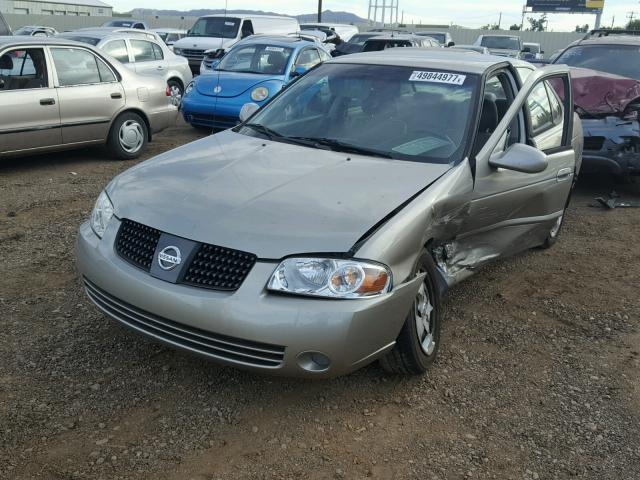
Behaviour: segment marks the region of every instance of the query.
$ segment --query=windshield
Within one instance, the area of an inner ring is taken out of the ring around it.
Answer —
[[[446,38],[445,34],[437,33],[422,33],[421,36],[427,36],[432,38],[436,40],[441,44],[445,44]]]
[[[73,35],[61,35],[61,37],[71,40],[83,43],[89,44],[95,46],[100,42],[99,38],[85,36]]]
[[[540,51],[541,49],[539,44],[529,44],[525,43],[524,46],[525,48],[529,48],[530,53],[534,53],[535,54],[540,53]]]
[[[225,71],[262,74],[277,75],[284,75],[292,53],[294,49],[277,46],[252,44],[254,45],[239,46],[233,49],[224,57],[218,66],[216,70]]]
[[[35,30],[32,28],[22,27],[14,32],[14,35],[31,35],[31,33]]]
[[[365,43],[363,51],[366,52],[386,50],[387,49],[401,47],[411,47],[412,43],[406,40],[370,40]]]
[[[520,45],[520,41],[519,37],[506,37],[488,36],[484,36],[481,42],[481,45],[490,49],[521,50]]]
[[[364,45],[364,42],[376,35],[368,34],[355,34],[349,41],[349,43],[359,45]]]
[[[553,62],[556,64],[565,64],[574,67],[578,67],[591,69],[635,79],[640,81],[640,50],[637,46],[619,45],[586,45],[571,47],[564,52]]]
[[[129,28],[133,28],[134,24],[136,23],[135,21],[131,21],[115,20],[116,21],[111,21],[104,24],[102,25],[105,27],[114,27]]]
[[[240,23],[240,19],[236,18],[220,17],[205,17],[197,20],[187,36],[194,37],[204,37],[227,38],[236,38],[237,36]]]
[[[478,81],[477,76],[449,72],[433,71],[427,72],[408,67],[340,64],[323,64],[300,79],[251,118],[250,122],[239,127],[238,131],[244,134],[265,136],[275,141],[298,144],[314,148],[356,153],[384,158],[434,163],[455,163],[463,159]]]

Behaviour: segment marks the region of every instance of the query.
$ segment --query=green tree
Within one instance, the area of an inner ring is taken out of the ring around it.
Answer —
[[[640,30],[640,19],[630,21],[626,26],[626,29],[631,30]]]
[[[530,25],[529,31],[538,31],[540,32],[545,31],[545,27],[547,22],[547,15],[543,14],[538,18],[532,17],[528,17],[527,19]]]
[[[512,30],[517,31],[521,29],[519,28],[521,28],[519,24],[514,24],[510,26],[509,30]]]
[[[575,32],[578,33],[587,33],[589,30],[589,25],[587,24],[583,24],[585,25],[576,25]]]
[[[483,30],[498,30],[500,29],[498,25],[496,24],[487,24],[481,27],[479,27]]]

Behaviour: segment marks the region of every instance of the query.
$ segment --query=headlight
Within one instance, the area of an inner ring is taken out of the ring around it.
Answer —
[[[376,296],[390,291],[392,284],[392,274],[388,268],[380,264],[351,260],[347,260],[316,258],[289,258],[282,261],[273,273],[268,285],[269,290],[309,296],[350,299]]]
[[[174,46],[173,52],[174,50],[174,54],[179,55],[183,54],[182,53],[182,49],[178,48],[175,48]]]
[[[194,83],[193,81],[189,83],[185,89],[184,95],[189,95],[193,89],[194,87]]]
[[[109,222],[113,215],[113,206],[107,194],[103,191],[98,197],[91,215],[91,226],[94,232],[98,237],[102,238]]]
[[[265,87],[257,87],[252,91],[251,96],[252,100],[257,101],[262,101],[269,97],[269,90]]]

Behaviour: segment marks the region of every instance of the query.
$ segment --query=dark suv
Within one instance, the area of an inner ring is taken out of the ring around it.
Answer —
[[[4,18],[1,12],[0,13],[0,36],[7,36],[12,35],[12,32],[8,24]]]

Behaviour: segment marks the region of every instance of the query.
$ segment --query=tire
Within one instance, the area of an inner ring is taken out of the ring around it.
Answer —
[[[172,105],[178,107],[181,103],[184,92],[184,88],[179,80],[172,79],[167,82],[169,88],[171,101]]]
[[[565,204],[562,215],[558,218],[548,233],[544,243],[539,247],[543,249],[548,249],[552,247],[556,243],[559,236],[566,217],[566,213],[572,196],[573,189],[575,186],[575,179],[573,183]]]
[[[114,122],[110,131],[107,143],[107,147],[111,155],[117,159],[128,160],[138,158],[146,146],[148,138],[148,130],[145,121],[137,114],[132,112],[128,112],[120,115]]]
[[[424,272],[426,275],[410,311],[407,316],[401,331],[397,338],[394,348],[384,357],[380,361],[382,368],[387,372],[406,375],[416,375],[424,373],[437,357],[440,341],[442,300],[439,295],[435,280],[437,274],[435,262],[426,250],[421,253],[415,268],[416,275]],[[429,324],[429,331],[424,327]],[[428,320],[424,318],[428,315]]]

